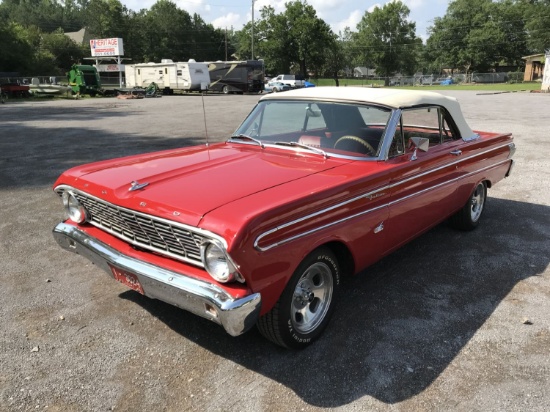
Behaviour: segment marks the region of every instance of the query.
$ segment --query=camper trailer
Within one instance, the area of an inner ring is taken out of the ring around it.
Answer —
[[[180,90],[185,92],[207,90],[210,83],[210,77],[207,64],[203,63],[198,63],[192,60],[188,62],[174,62],[169,59],[164,59],[159,63],[145,63],[130,65],[126,65],[125,69],[126,87],[146,87],[155,82],[165,94],[173,94],[174,90]]]

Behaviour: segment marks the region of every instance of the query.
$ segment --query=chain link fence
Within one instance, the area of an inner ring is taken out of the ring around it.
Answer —
[[[496,72],[494,73],[454,73],[451,75],[446,75],[442,76],[438,75],[429,75],[419,74],[412,76],[397,76],[391,77],[389,82],[390,86],[410,86],[459,84],[462,83],[471,84],[480,83],[484,84],[503,83],[514,83],[523,81],[523,72]]]

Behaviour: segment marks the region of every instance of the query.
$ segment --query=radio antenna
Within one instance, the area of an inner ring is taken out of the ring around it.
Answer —
[[[206,91],[201,91],[201,95],[203,111],[204,124],[205,130],[206,146],[209,146],[208,135],[207,125],[205,108],[204,97]]]

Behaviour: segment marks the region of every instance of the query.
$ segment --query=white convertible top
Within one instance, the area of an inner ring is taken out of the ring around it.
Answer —
[[[476,136],[466,122],[462,113],[457,99],[433,92],[385,88],[354,87],[314,87],[310,88],[303,88],[281,93],[275,93],[263,96],[259,101],[279,99],[313,99],[371,103],[385,106],[394,109],[402,109],[417,106],[434,105],[443,107],[449,112],[458,128],[463,139],[468,139]]]

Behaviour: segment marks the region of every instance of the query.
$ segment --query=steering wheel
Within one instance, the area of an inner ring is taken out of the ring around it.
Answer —
[[[344,135],[338,139],[334,145],[335,150],[336,149],[339,143],[340,143],[347,140],[351,140],[355,142],[359,143],[367,149],[369,155],[373,156],[377,153],[376,152],[372,146],[369,143],[362,139],[356,136],[350,135]]]

